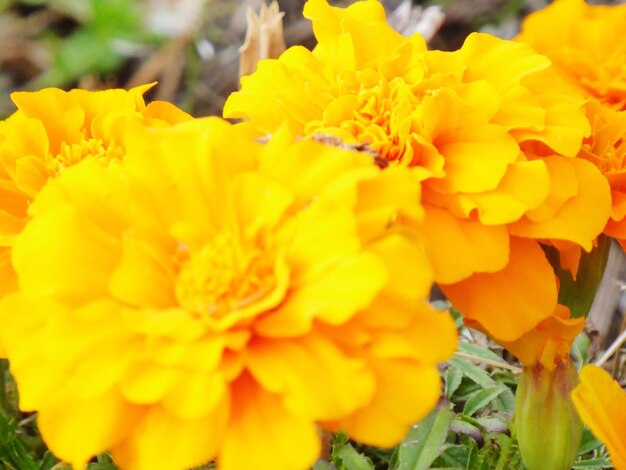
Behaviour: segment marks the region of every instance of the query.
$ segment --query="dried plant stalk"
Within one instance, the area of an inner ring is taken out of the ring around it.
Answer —
[[[269,58],[277,58],[284,51],[286,47],[284,39],[283,24],[282,19],[284,14],[279,11],[278,2],[274,1],[269,6],[263,4],[258,15],[251,7],[247,11],[247,31],[245,41],[243,45],[239,50],[240,54],[240,66],[239,73],[240,77],[248,75],[255,71],[259,60]]]

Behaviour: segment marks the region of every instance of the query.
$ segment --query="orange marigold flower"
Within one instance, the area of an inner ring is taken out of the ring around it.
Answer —
[[[40,430],[53,453],[80,469],[94,455],[109,448],[117,464],[127,470],[186,469],[217,458],[221,470],[254,468],[305,469],[317,459],[320,448],[319,428],[345,431],[357,440],[384,447],[398,443],[411,424],[432,410],[441,392],[436,364],[450,356],[456,347],[456,331],[451,317],[431,310],[426,301],[433,275],[415,233],[405,228],[423,217],[416,175],[406,167],[380,171],[369,154],[336,149],[311,141],[295,141],[285,127],[265,145],[251,140],[237,127],[211,117],[161,129],[135,125],[126,130],[124,162],[104,168],[93,160],[82,161],[47,185],[32,204],[33,217],[16,242],[12,255],[21,290],[5,297],[0,311],[1,333],[19,389],[21,409],[38,411]]]
[[[46,89],[36,92],[15,92],[11,96],[18,109],[14,114],[0,124],[0,296],[15,289],[15,275],[10,264],[10,247],[28,219],[28,206],[47,181],[86,157],[95,158],[103,162],[122,159],[124,152],[121,136],[128,120],[139,120],[158,126],[190,119],[188,115],[168,103],[158,101],[145,106],[142,94],[152,85],[146,85],[127,91],[119,89],[93,92],[78,89],[67,92],[53,88]]]
[[[589,5],[582,0],[557,0],[548,7],[529,16],[524,22],[518,40],[525,42],[550,58],[556,71],[590,100],[585,106],[592,129],[591,135],[585,139],[580,156],[595,164],[607,178],[611,186],[612,204],[611,216],[603,233],[618,239],[622,247],[626,245],[626,166],[624,162],[626,151],[624,139],[626,135],[626,46],[622,39],[626,24],[626,5],[607,6]]]
[[[599,367],[592,365],[585,365],[580,374],[580,383],[572,393],[572,399],[581,418],[594,434],[599,439],[605,444],[610,453],[611,459],[616,470],[626,470],[626,393],[616,381],[612,379],[608,373]]]
[[[547,7],[528,16],[522,24],[522,33],[516,38],[530,45],[537,51],[549,57],[553,63],[556,71],[585,96],[593,97],[617,110],[626,110],[626,45],[623,39],[624,30],[626,30],[626,5],[589,5],[583,0],[556,0]]]
[[[420,35],[405,38],[387,26],[382,5],[374,0],[357,2],[345,9],[330,7],[325,0],[308,0],[303,13],[312,20],[318,44],[312,52],[302,47],[291,47],[277,60],[261,61],[256,73],[242,79],[242,90],[228,97],[223,114],[230,118],[247,118],[258,133],[273,133],[284,120],[298,135],[336,135],[349,144],[365,145],[386,159],[390,166],[410,166],[420,175],[426,219],[423,227],[427,251],[443,291],[470,319],[478,322],[494,337],[511,342],[551,315],[557,304],[557,287],[554,274],[537,240],[574,243],[589,251],[609,216],[610,198],[607,182],[592,164],[576,157],[590,126],[582,108],[584,100],[550,70],[550,61],[525,45],[482,34],[470,35],[461,49],[455,52],[428,51]]]

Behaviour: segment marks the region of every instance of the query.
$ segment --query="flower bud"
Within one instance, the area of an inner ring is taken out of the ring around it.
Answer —
[[[570,397],[571,392],[578,382],[577,372],[569,358],[563,362],[559,362],[552,371],[539,364],[524,368],[516,394],[516,409],[515,426],[522,459],[528,470],[569,470],[574,462],[582,435],[582,425]]]

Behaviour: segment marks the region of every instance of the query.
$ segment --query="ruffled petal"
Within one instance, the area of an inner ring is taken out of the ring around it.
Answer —
[[[296,341],[278,340],[256,340],[250,345],[248,363],[250,372],[265,390],[282,395],[285,408],[295,415],[313,420],[332,420],[342,417],[367,404],[374,391],[374,381],[363,360],[350,357],[331,343],[320,336],[311,335]]]
[[[480,273],[458,283],[441,285],[443,291],[453,304],[469,319],[478,322],[493,337],[502,341],[511,341],[515,340],[552,314],[557,304],[557,287],[554,273],[538,243],[532,240],[512,238],[509,264],[504,269],[494,273]]]
[[[69,394],[65,394],[62,399],[40,410],[38,416],[38,426],[45,441],[52,452],[60,458],[70,463],[76,468],[84,468],[86,464],[92,457],[113,447],[119,442],[126,437],[130,430],[128,424],[133,422],[139,414],[139,408],[126,402],[116,390],[111,390],[103,395],[87,400],[74,397]]]
[[[232,402],[237,404],[231,411],[231,417],[219,457],[218,463],[221,470],[239,470],[249,467],[252,460],[255,468],[263,469],[278,468],[286,470],[300,470],[311,467],[321,451],[320,438],[316,427],[309,419],[298,417],[286,410],[279,397],[264,390],[249,376],[242,376],[233,386]]]
[[[426,416],[436,404],[441,392],[440,378],[436,367],[405,359],[372,359],[370,365],[376,376],[376,393],[372,401],[365,407],[340,421],[328,424],[329,428],[347,431],[357,441],[371,445],[387,448],[396,445],[406,434],[410,426]]]
[[[229,415],[229,402],[227,394],[210,412],[196,419],[182,419],[157,406],[148,409],[142,417],[132,424],[132,433],[119,445],[112,448],[113,459],[122,467],[137,470],[177,470],[195,467],[208,463],[215,458],[222,442]]]
[[[425,250],[433,266],[436,282],[444,284],[451,284],[467,278],[474,273],[499,271],[507,264],[509,257],[509,236],[505,226],[487,226],[470,219],[458,219],[445,210],[425,205],[426,215],[422,229]]]
[[[558,305],[554,314],[541,322],[532,330],[526,333],[516,341],[510,342],[499,342],[517,357],[523,365],[527,367],[538,363],[548,370],[553,370],[557,363],[566,361],[569,356],[571,346],[575,338],[583,330],[585,318],[570,318],[570,313],[566,306]]]
[[[577,195],[565,202],[559,211],[551,218],[542,222],[534,223],[528,219],[523,219],[509,227],[510,233],[521,237],[565,240],[574,242],[580,245],[588,252],[592,249],[593,241],[602,231],[610,215],[611,205],[610,189],[606,180],[597,168],[587,161],[580,159],[565,160],[575,169],[579,184],[579,189]],[[563,161],[565,157],[552,157],[559,158]]]

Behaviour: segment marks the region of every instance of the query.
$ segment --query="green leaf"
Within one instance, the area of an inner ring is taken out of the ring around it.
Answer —
[[[598,458],[582,461],[576,462],[572,467],[572,469],[599,469],[614,468],[609,458],[605,457],[600,457],[602,458]]]
[[[351,444],[346,439],[345,442],[339,442],[335,440],[332,453],[333,461],[339,470],[374,470],[374,466],[368,458],[357,452]]]
[[[330,463],[321,459],[317,461],[316,462],[313,467],[312,470],[336,470],[336,467]]]
[[[466,359],[457,357],[454,357],[447,362],[452,366],[457,368],[466,376],[476,383],[484,387],[492,387],[496,385],[496,383],[485,370],[474,364],[470,361]]]
[[[486,348],[476,344],[461,341],[458,345],[458,350],[465,353],[473,356],[491,361],[504,362],[503,358],[497,354],[490,350]]]
[[[578,371],[582,368],[582,366],[588,362],[588,352],[590,348],[591,344],[591,340],[587,334],[584,331],[577,335],[572,345],[571,352]]]
[[[479,391],[469,398],[465,404],[463,411],[464,415],[471,416],[485,407],[507,389],[499,385],[487,388]]]
[[[463,373],[456,367],[448,367],[445,373],[444,379],[445,387],[445,393],[446,397],[450,398],[458,388],[461,383],[463,377]]]
[[[597,439],[586,426],[583,430],[583,433],[577,455],[582,456],[590,452],[603,446],[602,442]]]
[[[443,445],[448,433],[449,426],[451,422],[453,415],[452,411],[446,406],[440,406],[429,414],[426,418],[416,425],[413,426],[404,440],[400,445],[398,451],[398,463],[397,470],[423,470],[428,469],[433,462],[441,453],[444,449]]]
[[[12,419],[9,419],[0,412],[0,462],[3,462],[5,466],[19,470],[38,470],[39,467],[29,452],[26,446],[19,438],[17,432],[17,427]]]
[[[582,253],[576,280],[575,281],[569,271],[561,268],[558,251],[551,247],[545,248],[546,255],[558,275],[560,283],[558,302],[570,308],[572,318],[584,317],[588,315],[604,272],[607,262],[611,245],[611,239],[604,235],[600,235],[597,240],[597,246],[589,253]]]

